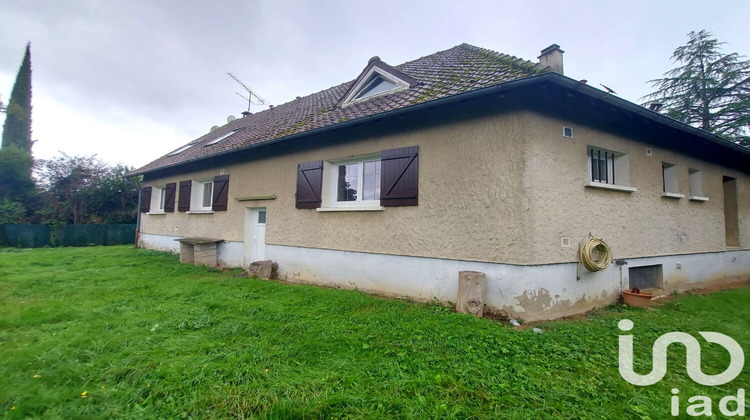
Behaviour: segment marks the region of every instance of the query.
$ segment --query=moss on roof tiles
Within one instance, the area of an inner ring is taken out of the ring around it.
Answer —
[[[220,143],[218,148],[191,148],[177,155],[166,155],[140,168],[136,172],[146,172],[210,156],[217,153],[223,153],[252,144],[260,143],[344,122],[367,117],[417,104],[530,76],[549,71],[535,63],[468,44],[461,45],[395,66],[396,69],[416,79],[419,83],[411,88],[347,105],[344,109],[335,105],[355,81],[350,81],[309,95],[261,112],[238,119],[210,133],[201,136],[193,142],[210,141],[231,130],[243,129]]]

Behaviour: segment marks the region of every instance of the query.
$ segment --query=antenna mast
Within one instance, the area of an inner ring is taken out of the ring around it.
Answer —
[[[264,105],[268,102],[266,100],[260,97],[255,93],[244,83],[234,75],[230,72],[226,73],[229,76],[242,86],[247,92],[247,98],[238,92],[235,92],[236,94],[246,100],[248,104],[247,112],[250,112],[251,105]],[[252,99],[255,98],[255,101]]]

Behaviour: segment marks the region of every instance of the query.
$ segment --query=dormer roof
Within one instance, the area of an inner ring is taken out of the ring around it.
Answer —
[[[339,106],[346,106],[350,104],[380,96],[395,93],[400,91],[417,85],[417,80],[382,61],[377,56],[370,59],[367,65],[354,82],[338,102]]]

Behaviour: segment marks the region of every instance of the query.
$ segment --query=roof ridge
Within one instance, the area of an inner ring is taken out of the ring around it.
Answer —
[[[279,105],[253,113],[221,126],[217,131],[202,134],[187,144],[195,145],[207,142],[235,129],[238,133],[207,147],[186,149],[183,153],[165,155],[140,168],[140,174],[242,149],[257,144],[314,130],[327,128],[432,101],[547,72],[534,63],[466,43],[461,44],[399,64],[392,67],[421,82],[406,89],[375,97],[347,107],[336,106],[338,102],[352,84],[356,82],[356,78],[285,102]]]
[[[461,46],[465,46],[475,51],[484,55],[502,60],[512,66],[524,70],[533,70],[536,72],[541,73],[549,71],[546,67],[543,67],[538,63],[508,54],[481,47],[466,43],[462,43]]]

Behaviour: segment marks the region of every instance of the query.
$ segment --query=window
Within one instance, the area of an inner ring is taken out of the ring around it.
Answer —
[[[690,168],[689,171],[689,199],[693,201],[709,201],[703,194],[702,185],[702,172],[699,170]]]
[[[614,163],[614,154],[610,152],[596,149],[590,149],[589,154],[589,158],[591,169],[591,181],[608,184],[615,184]]]
[[[190,211],[193,212],[207,212],[212,211],[213,179],[207,180],[192,181],[192,187]]]
[[[166,200],[166,193],[167,193],[166,189],[161,188],[159,208],[160,211],[164,211]]]
[[[336,170],[336,204],[359,204],[366,203],[375,204],[379,203],[380,195],[380,171],[381,165],[380,158],[376,160],[364,160],[355,162],[335,164]]]
[[[650,265],[652,266],[632,267],[628,269],[629,279],[629,284],[630,288],[636,288],[643,290],[657,288],[661,288],[663,280],[663,272],[662,265]]]
[[[573,128],[565,126],[563,128],[563,136],[567,138],[573,138]]]
[[[416,84],[417,80],[381,62],[378,63],[371,61],[346,94],[340,101],[341,106],[345,106],[379,96],[399,92]]]
[[[663,196],[667,197],[676,198],[681,198],[685,196],[679,193],[678,171],[678,167],[672,163],[662,162],[663,193]]]
[[[212,202],[211,203],[212,198],[213,188],[213,182],[206,182],[201,186],[203,186],[202,201],[202,206],[201,204],[202,209],[210,209]]]
[[[325,162],[321,160],[299,163],[297,167],[297,183],[295,205],[297,209],[316,209],[320,211],[380,211],[385,207],[418,206],[418,186],[419,146],[384,150],[380,152],[352,158],[329,161]]]
[[[179,154],[188,149],[192,147],[195,143],[191,143],[186,145],[185,145],[169,153],[167,156],[173,156]]]
[[[152,187],[152,192],[150,198],[149,213],[154,214],[163,213],[166,197],[166,190],[164,185]]]
[[[240,131],[241,130],[236,130],[225,134],[205,144],[204,147],[216,144],[225,139]]]
[[[353,99],[362,99],[379,94],[394,89],[398,87],[398,85],[386,79],[379,74],[375,72],[366,83],[358,94]]]
[[[588,182],[587,186],[597,188],[616,190],[630,192],[636,191],[637,189],[629,186],[629,160],[627,154],[590,146],[587,149]]]

